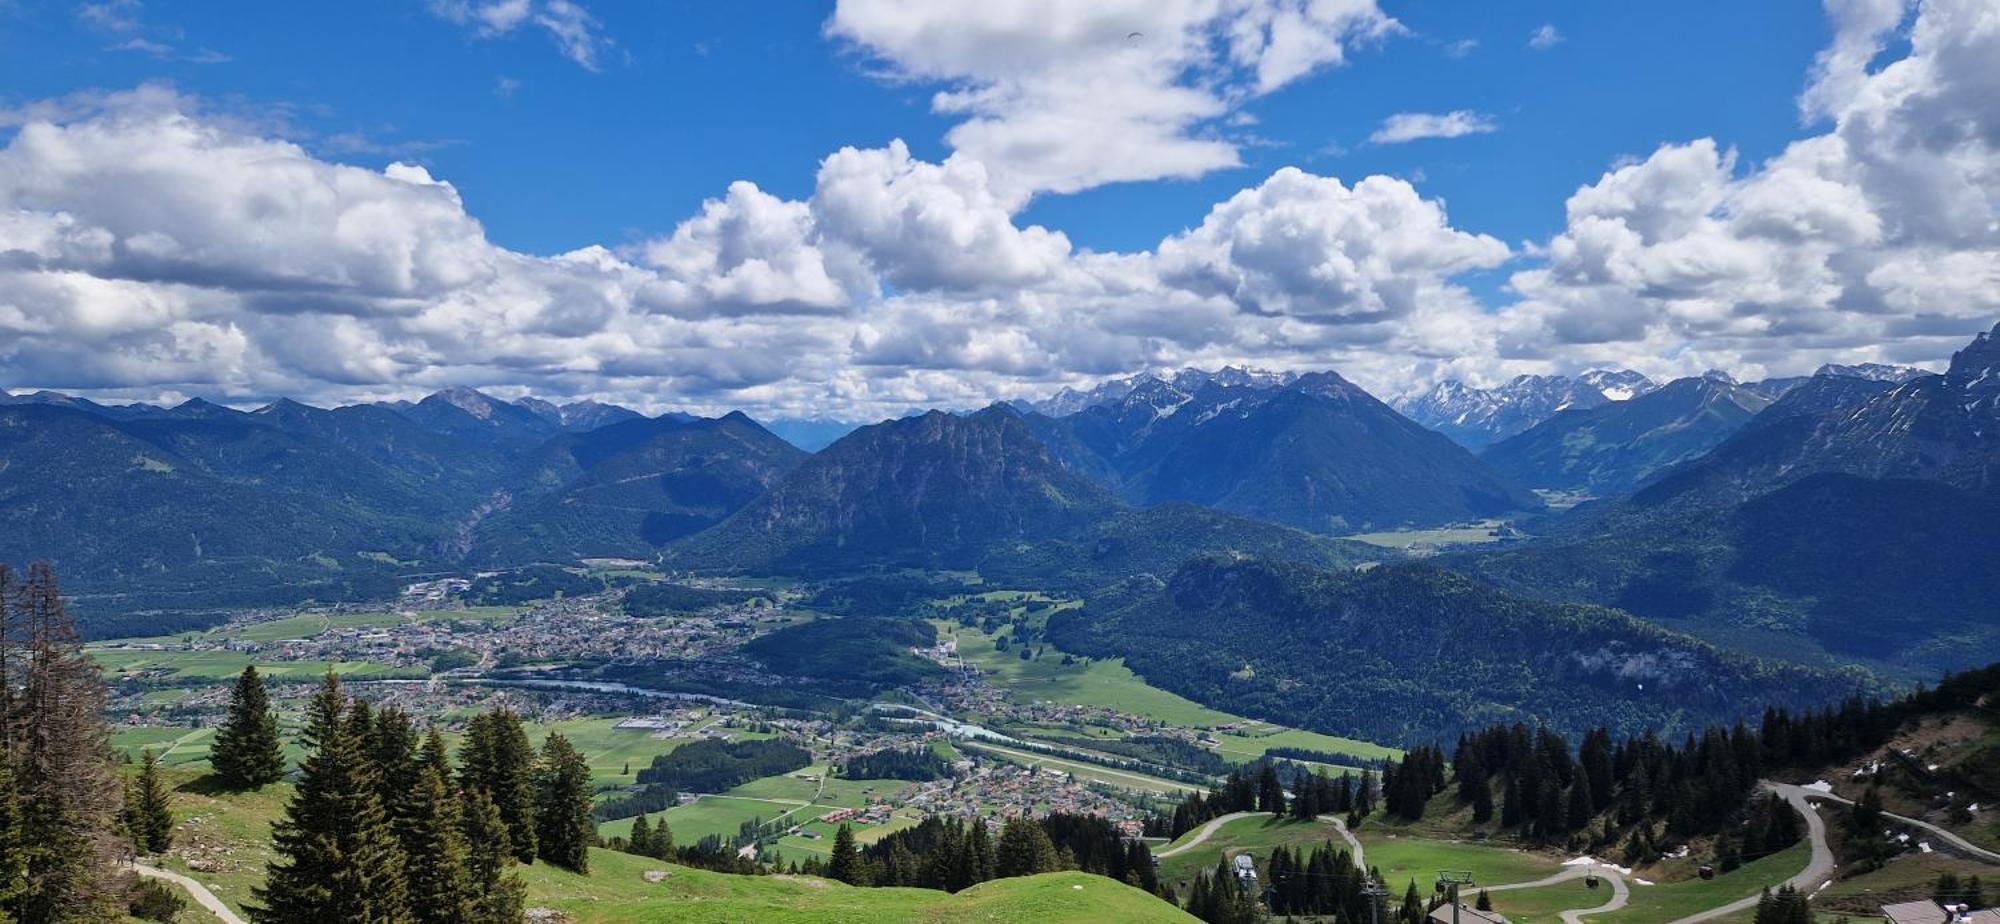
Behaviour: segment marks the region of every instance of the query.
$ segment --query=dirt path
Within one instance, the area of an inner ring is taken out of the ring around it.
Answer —
[[[139,875],[171,882],[183,888],[202,907],[226,924],[248,924],[239,916],[205,886],[196,880],[177,873],[141,864],[133,863],[133,868]]]

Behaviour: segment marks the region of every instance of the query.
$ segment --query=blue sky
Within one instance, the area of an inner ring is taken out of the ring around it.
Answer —
[[[175,48],[168,54],[111,50],[125,40],[67,4],[19,0],[0,29],[0,82],[13,103],[164,79],[189,92],[251,108],[279,109],[315,150],[342,161],[379,165],[398,159],[422,162],[457,185],[498,244],[540,254],[660,233],[739,178],[789,198],[808,194],[817,160],[842,145],[876,146],[901,137],[920,158],[943,159],[948,120],[929,112],[929,87],[880,80],[866,55],[823,35],[829,4],[665,2],[600,5],[592,11],[610,42],[595,72],[564,57],[551,39],[530,31],[482,39],[412,3],[197,5],[132,9],[142,35]],[[1255,137],[1242,166],[1190,181],[1120,184],[1037,201],[1022,218],[1064,230],[1081,246],[1136,251],[1198,221],[1212,203],[1285,164],[1343,177],[1382,173],[1415,178],[1424,192],[1447,200],[1455,223],[1514,242],[1560,231],[1562,199],[1622,156],[1642,156],[1664,141],[1713,135],[1758,161],[1802,133],[1794,100],[1830,28],[1821,11],[1806,3],[1743,4],[1711,1],[1673,4],[1486,3],[1383,4],[1410,32],[1356,52],[1347,66],[1324,71],[1244,108],[1258,123],[1230,130]],[[1388,146],[1367,144],[1368,135],[1391,113],[1465,110],[1490,114],[1500,127],[1492,134]],[[1533,31],[1554,24],[1564,41],[1538,52],[1527,45]],[[229,60],[198,64],[205,51]]]
[[[15,245],[44,273],[15,286],[31,294],[88,277],[99,289],[16,308],[18,332],[117,354],[77,364],[0,350],[0,386],[59,386],[118,398],[206,392],[242,402],[290,392],[331,402],[458,384],[704,409],[744,406],[783,416],[862,416],[931,403],[958,407],[1173,363],[1337,367],[1380,392],[1408,391],[1447,375],[1475,380],[1619,364],[1665,376],[1720,365],[1747,377],[1803,371],[1822,361],[1935,361],[1995,307],[1991,107],[1943,106],[1999,66],[1979,58],[1996,15],[1993,0],[1869,0],[1829,13],[1809,3],[1407,3],[1361,0],[1166,0],[1056,15],[1028,0],[966,6],[877,0],[750,4],[495,0],[242,5],[0,0],[0,169],[24,178],[0,196],[26,227],[96,226],[118,244],[98,262],[57,254],[45,233]],[[314,232],[371,209],[432,209],[445,188],[457,196],[433,224],[399,218],[367,241]],[[1926,196],[1903,189],[1929,140],[1975,138]],[[856,186],[835,197],[822,162],[847,147]],[[338,364],[298,353],[302,335],[364,354]],[[1476,130],[1389,140],[1396,119]],[[203,212],[188,183],[214,184],[215,214],[169,217],[167,205]],[[1921,279],[1939,260],[1954,267],[1951,286]],[[161,156],[143,171],[118,146]],[[560,255],[595,246],[588,271]],[[259,208],[289,202],[281,223]],[[1887,91],[1929,79],[1916,96]]]

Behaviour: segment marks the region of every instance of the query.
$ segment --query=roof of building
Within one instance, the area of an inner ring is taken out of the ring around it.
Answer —
[[[1927,899],[1881,906],[1882,913],[1885,919],[1895,924],[1945,924],[1948,916],[1943,907],[1934,901]]]
[[[1488,911],[1481,911],[1475,908],[1461,904],[1459,908],[1459,921],[1463,924],[1508,924],[1507,918],[1497,913]],[[1430,920],[1444,924],[1451,924],[1453,917],[1452,904],[1441,904],[1430,912]]]

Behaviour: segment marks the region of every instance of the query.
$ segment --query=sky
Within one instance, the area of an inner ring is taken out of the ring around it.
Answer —
[[[926,407],[969,408],[1148,369],[1226,365],[1335,370],[1386,398],[1455,378],[1485,386],[1515,375],[1626,366],[1662,378],[1720,368],[1746,380],[1809,372],[1823,362],[1888,361],[1937,367],[2000,311],[2000,0],[1574,4],[1341,0],[1056,0],[610,3],[605,0],[426,0],[248,5],[0,0],[0,387],[166,402],[194,395],[245,406],[285,395],[322,404],[414,396],[449,385],[708,413],[740,408],[764,419],[872,420]]]

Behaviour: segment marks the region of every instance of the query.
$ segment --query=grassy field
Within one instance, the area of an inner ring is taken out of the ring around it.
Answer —
[[[1610,900],[1614,893],[1609,883],[1600,881],[1596,888],[1589,888],[1582,879],[1577,879],[1555,885],[1532,889],[1495,892],[1489,895],[1494,910],[1516,924],[1544,924],[1560,920],[1559,913],[1564,910],[1596,907]],[[1468,906],[1475,905],[1476,889],[1461,895]]]
[[[1343,538],[1379,546],[1404,550],[1453,544],[1472,544],[1498,541],[1495,530],[1504,524],[1496,520],[1473,525],[1428,529],[1385,531],[1347,536]]]
[[[753,921],[796,922],[800,924],[860,924],[878,922],[1005,924],[1052,922],[1191,922],[1196,920],[1157,898],[1104,878],[1078,873],[1059,873],[985,883],[956,895],[921,889],[861,889],[817,879],[782,876],[744,877],[673,867],[651,860],[595,850],[591,854],[592,875],[584,877],[541,866],[526,868],[531,903],[567,912],[583,924],[614,922],[696,924]],[[667,873],[662,882],[646,882],[647,870]]]
[[[156,650],[92,647],[87,652],[108,674],[115,675],[160,670],[173,679],[222,681],[232,679],[253,662],[268,680],[308,680],[320,678],[330,669],[336,670],[346,679],[422,678],[427,671],[413,668],[398,668],[373,662],[279,661],[256,658],[247,653],[216,650]]]
[[[1224,726],[1238,726],[1239,731],[1219,734],[1222,744],[1218,749],[1234,760],[1245,761],[1259,757],[1270,747],[1290,746],[1350,755],[1363,760],[1398,755],[1395,750],[1370,743],[1275,726],[1212,709],[1146,683],[1117,659],[1099,659],[1065,666],[1055,653],[1023,662],[1015,654],[996,650],[992,636],[947,620],[935,620],[941,635],[956,637],[960,656],[987,674],[995,685],[1008,690],[1016,700],[1102,706],[1143,718],[1189,728],[1213,729]]]
[[[1735,870],[1705,881],[1697,878],[1651,886],[1633,884],[1631,900],[1627,907],[1613,914],[1601,916],[1601,920],[1629,924],[1653,924],[1671,921],[1745,897],[1755,895],[1766,886],[1775,886],[1805,868],[1810,852],[1809,845],[1802,841],[1789,849],[1747,864]]]
[[[1391,890],[1400,894],[1404,885],[1414,878],[1422,890],[1430,887],[1440,870],[1461,870],[1473,873],[1475,883],[1496,885],[1537,880],[1560,872],[1560,861],[1551,856],[1493,846],[1440,840],[1374,831],[1365,827],[1357,833],[1363,844],[1367,863],[1380,869]]]
[[[218,626],[207,630],[173,635],[108,640],[100,644],[184,644],[196,641],[240,640],[265,642],[312,638],[336,629],[380,627],[412,623],[445,622],[500,622],[520,615],[521,608],[514,606],[472,606],[453,609],[367,612],[334,614],[305,613],[257,623]]]
[[[1249,852],[1262,870],[1267,866],[1271,850],[1279,846],[1308,848],[1330,841],[1343,848],[1345,844],[1332,824],[1315,821],[1309,822],[1260,815],[1232,820],[1224,824],[1197,847],[1160,860],[1157,872],[1161,881],[1180,888],[1183,882],[1191,882],[1197,873],[1213,869],[1220,858]],[[1190,832],[1182,840],[1191,840],[1196,835]]]
[[[1163,794],[1203,790],[1207,787],[1061,758],[989,743],[968,741],[958,746],[1027,767],[1048,767],[1066,772],[1077,778],[1122,788]]]
[[[713,718],[692,726],[676,737],[660,737],[650,730],[615,728],[623,717],[593,717],[527,724],[527,732],[538,747],[550,731],[559,731],[584,754],[591,768],[593,781],[601,787],[636,785],[638,772],[649,767],[654,756],[666,754],[683,744],[696,739],[696,732],[712,723]],[[757,739],[771,736],[743,729],[730,729],[729,734],[738,739]]]

